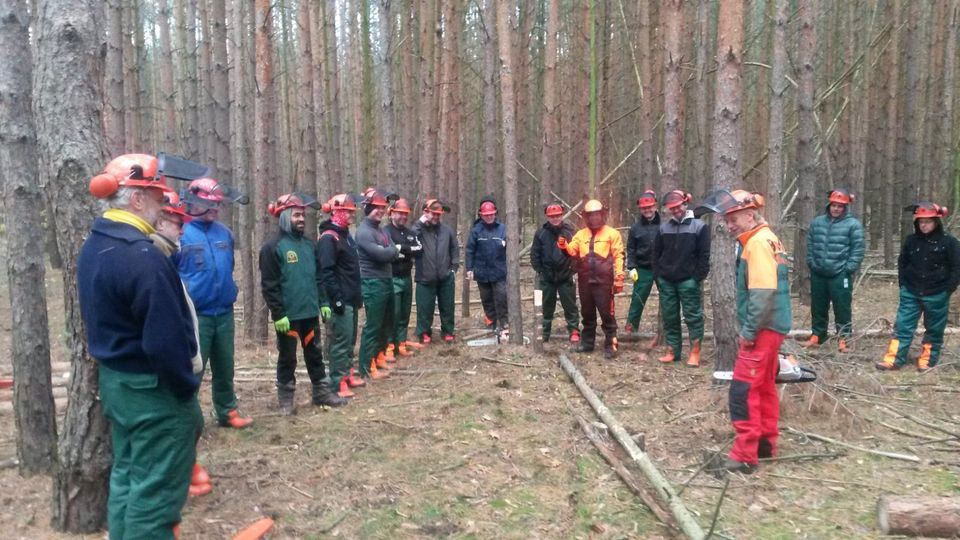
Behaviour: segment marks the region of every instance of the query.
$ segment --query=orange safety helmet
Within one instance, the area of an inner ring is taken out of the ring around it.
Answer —
[[[409,214],[411,211],[410,207],[408,203],[405,198],[400,198],[393,203],[390,208],[390,212],[393,212]]]
[[[743,210],[750,209],[754,209],[758,210],[764,206],[764,199],[761,194],[744,190],[736,190],[730,191],[726,189],[721,189],[715,191],[707,196],[698,207],[694,209],[694,215],[698,218],[709,213],[716,213],[722,215],[728,215]]]
[[[668,209],[674,208],[682,204],[689,204],[692,200],[692,196],[690,193],[677,189],[672,191],[671,191],[665,195],[663,206]]]
[[[841,188],[836,188],[827,193],[829,202],[847,205],[853,202],[855,199],[854,195],[850,193],[847,189]]]
[[[423,207],[423,210],[437,215],[441,215],[450,211],[450,207],[444,204],[438,199],[427,199]]]
[[[220,203],[223,199],[223,195],[219,182],[212,178],[205,177],[192,181],[188,186],[188,192],[194,197],[201,200],[213,203]]]
[[[290,193],[278,197],[276,201],[268,205],[268,212],[275,217],[279,217],[283,211],[292,208],[305,208],[310,207],[315,208],[320,208],[319,203],[311,196],[300,193]]]
[[[480,206],[479,213],[481,216],[492,215],[496,215],[497,211],[496,205],[491,201],[484,201]]]
[[[929,201],[925,201],[905,207],[905,210],[913,212],[914,220],[919,219],[942,218],[948,216],[948,208]]]
[[[638,208],[656,207],[658,198],[656,192],[651,189],[647,189],[637,201]]]
[[[764,206],[765,201],[762,195],[744,190],[735,190],[730,193],[736,201],[737,205],[727,209],[724,211],[724,215],[747,209],[756,209],[758,210]]]
[[[322,205],[322,211],[329,214],[339,210],[354,212],[358,209],[354,198],[349,194],[344,193],[333,196],[328,202]]]
[[[545,206],[544,212],[547,217],[553,217],[562,216],[564,212],[563,207],[559,204],[553,203]]]
[[[180,199],[179,195],[175,191],[164,192],[165,204],[161,209],[162,212],[180,216],[184,225],[194,219],[186,212],[184,203]]]
[[[122,187],[156,188],[166,192],[173,191],[166,186],[164,178],[158,174],[158,159],[154,156],[143,154],[124,154],[113,159],[105,166],[103,171],[91,179],[89,185],[89,191],[95,198],[102,199],[111,197]]]

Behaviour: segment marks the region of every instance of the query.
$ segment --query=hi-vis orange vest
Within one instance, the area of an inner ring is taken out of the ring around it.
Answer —
[[[572,257],[577,259],[576,266],[581,280],[587,279],[587,283],[599,283],[612,285],[616,279],[622,281],[624,277],[624,244],[620,233],[615,229],[605,225],[595,233],[588,228],[580,229],[568,243],[566,251]]]

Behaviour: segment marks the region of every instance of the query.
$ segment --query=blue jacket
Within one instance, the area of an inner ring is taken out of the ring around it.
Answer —
[[[826,277],[833,277],[842,273],[853,274],[859,269],[864,257],[865,247],[863,226],[850,212],[848,207],[839,218],[833,219],[829,214],[829,206],[826,212],[817,216],[811,223],[807,237],[807,264],[812,271]]]
[[[238,290],[233,278],[234,260],[234,238],[229,228],[218,222],[205,222],[201,220],[193,220],[183,228],[178,270],[199,315],[204,316],[216,316],[230,312],[236,299]]]
[[[475,281],[482,283],[491,283],[505,280],[507,272],[506,263],[506,226],[498,221],[490,225],[486,225],[481,219],[477,219],[470,232],[465,251],[465,267],[467,271],[473,271]]]
[[[192,320],[177,272],[171,261],[142,233],[130,225],[98,217],[80,252],[77,264],[79,301],[90,353],[98,362],[116,371],[132,373],[155,373],[161,384],[182,399],[188,399],[199,387],[199,379],[194,375],[191,361],[197,350]]]

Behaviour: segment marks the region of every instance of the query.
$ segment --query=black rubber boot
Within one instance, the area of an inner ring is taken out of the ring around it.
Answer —
[[[296,413],[295,396],[295,383],[291,382],[286,384],[277,383],[278,401],[279,409],[281,415],[286,416],[294,415]]]
[[[312,388],[313,392],[312,397],[312,404],[317,406],[340,407],[346,405],[349,401],[345,398],[343,398],[334,393],[327,382],[322,382],[317,384],[313,384]]]

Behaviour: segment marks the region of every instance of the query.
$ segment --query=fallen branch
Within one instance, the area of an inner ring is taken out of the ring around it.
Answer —
[[[663,509],[653,496],[639,485],[632,474],[604,444],[595,428],[578,414],[577,420],[585,434],[601,455],[620,477],[632,492],[639,497],[643,502],[662,523],[672,528],[677,527],[671,515]]]
[[[527,368],[532,367],[530,364],[526,364],[507,361],[485,356],[482,356],[481,360],[489,362],[508,365]]]
[[[717,502],[714,512],[710,527],[706,535],[706,539],[712,536],[716,526],[722,504],[725,499],[726,493],[729,486],[730,476],[727,474],[724,485]]]
[[[920,458],[916,456],[875,450],[865,448],[826,437],[821,435],[805,432],[788,427],[786,430],[792,433],[823,442],[848,448],[870,454],[889,458],[912,462],[921,462]]]
[[[767,472],[766,475],[773,477],[793,480],[817,483],[825,483],[841,485],[848,485],[869,488],[878,491],[883,491],[890,492],[890,490],[877,485],[860,482],[850,481],[842,481],[819,477],[803,477],[777,473]]]
[[[831,459],[844,456],[845,454],[841,452],[829,452],[827,453],[797,454],[794,455],[780,456],[768,458],[760,458],[759,461],[764,463],[792,461],[799,461],[819,459]]]
[[[647,454],[640,449],[618,421],[592,390],[578,370],[562,352],[559,357],[559,362],[561,366],[616,439],[636,463],[655,489],[661,501],[668,505],[682,532],[689,538],[693,540],[701,540],[705,538],[704,533],[692,514],[685,506],[671,485],[659,471]]]
[[[904,418],[912,421],[920,425],[947,435],[949,435],[954,438],[960,439],[960,433],[954,432],[926,421],[910,414],[902,412],[884,403],[877,402],[875,404],[887,409]]]

